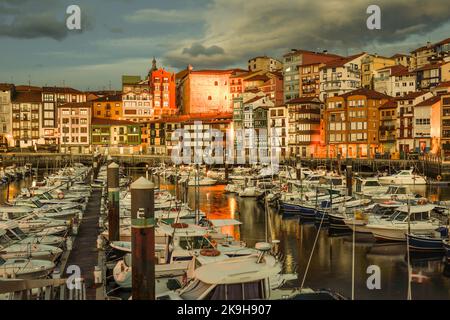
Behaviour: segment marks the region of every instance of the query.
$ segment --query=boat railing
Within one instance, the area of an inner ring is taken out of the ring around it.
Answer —
[[[67,279],[42,279],[34,280],[12,279],[0,280],[0,295],[7,295],[9,300],[86,300],[86,287],[83,279],[78,280],[76,285],[69,287]]]

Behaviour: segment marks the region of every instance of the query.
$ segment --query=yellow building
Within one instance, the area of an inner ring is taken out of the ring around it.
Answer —
[[[395,65],[395,59],[385,57],[376,55],[368,55],[361,60],[362,73],[362,87],[368,89],[374,89],[373,79],[375,74],[375,71],[386,67]]]
[[[93,117],[107,119],[119,120],[123,120],[123,107],[122,96],[120,93],[115,95],[110,95],[101,97],[92,101],[93,105],[92,110]]]

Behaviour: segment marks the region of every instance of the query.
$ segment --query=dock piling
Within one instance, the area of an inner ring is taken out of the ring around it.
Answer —
[[[132,294],[133,300],[155,300],[155,264],[154,209],[154,184],[142,176],[131,185],[131,205],[132,249]]]
[[[119,212],[119,165],[113,162],[107,166],[107,177],[108,199],[108,222],[109,224],[108,229],[109,241],[116,241],[120,240],[120,232],[119,219],[120,221]]]

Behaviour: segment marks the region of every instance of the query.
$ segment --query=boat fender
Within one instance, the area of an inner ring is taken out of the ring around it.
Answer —
[[[427,201],[425,199],[422,199],[418,200],[418,205],[425,205]]]
[[[58,195],[58,199],[64,199],[64,195],[65,196],[63,192],[59,192]]]
[[[206,256],[215,257],[220,255],[220,251],[215,249],[202,249],[200,252],[200,253],[202,256]]]
[[[437,181],[441,181],[442,180],[442,176],[440,175],[439,175],[436,177]]]

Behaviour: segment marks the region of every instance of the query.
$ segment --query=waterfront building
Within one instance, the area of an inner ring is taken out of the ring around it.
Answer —
[[[140,76],[122,76],[122,92],[123,110],[122,114],[124,120],[136,122],[138,123],[143,122],[150,121],[154,116],[152,107],[153,103],[153,99],[148,81],[149,80],[142,80]]]
[[[374,90],[394,97],[398,97],[403,96],[409,93],[416,91],[416,73],[409,71],[407,67],[400,65],[393,66],[387,67],[375,71],[375,75],[373,79],[374,86]]]
[[[374,54],[375,55],[368,54],[362,58],[361,63],[362,76],[362,80],[361,87],[369,89],[374,89],[374,77],[377,70],[391,66],[395,66],[395,59],[385,57]]]
[[[140,124],[130,121],[95,118],[92,118],[90,131],[91,137],[91,144],[94,150],[101,153],[107,152],[110,154],[130,154],[142,152],[141,139]]]
[[[392,59],[395,61],[395,65],[399,65],[409,68],[407,69],[411,69],[414,66],[413,59],[410,55],[398,53],[389,58]]]
[[[153,105],[153,110],[152,108],[154,118],[160,118],[164,116],[175,115],[178,111],[176,105],[176,93],[175,74],[167,71],[161,68],[151,71],[149,78],[149,84],[151,89]],[[155,66],[156,69],[156,63]]]
[[[281,70],[283,66],[281,61],[278,60],[274,58],[266,56],[259,56],[248,60],[248,70],[251,71],[255,71],[272,72],[276,71]]]
[[[9,147],[14,145],[12,134],[12,97],[15,93],[15,86],[12,84],[0,83],[0,146],[5,147]]]
[[[362,59],[368,54],[364,53],[360,53],[348,57],[335,59],[325,63],[325,65],[320,68],[320,100],[325,101],[330,97],[341,95],[352,91],[361,88],[361,65]]]
[[[339,156],[350,158],[373,158],[379,150],[379,107],[387,102],[391,97],[373,90],[362,88],[341,95],[327,98],[324,116],[326,135],[327,155],[333,157]]]
[[[413,59],[415,63],[414,68],[418,69],[429,64],[433,61],[441,61],[445,58],[449,56],[450,52],[450,38],[448,38],[434,44],[429,42],[424,46],[420,47],[416,49],[411,52]]]
[[[45,144],[41,129],[42,100],[42,89],[35,87],[21,88],[17,88],[26,90],[16,90],[12,100],[12,137],[14,141],[14,147],[27,148],[34,151],[37,150],[38,144]]]
[[[60,152],[64,153],[79,154],[86,154],[91,152],[90,143],[90,135],[92,102],[83,102],[81,103],[70,103],[59,106],[58,111],[59,117],[58,122],[58,127],[60,134]]]
[[[326,51],[322,52],[315,52],[304,50],[293,49],[288,53],[286,53],[283,57],[284,95],[284,102],[286,102],[299,97],[300,95],[300,66],[304,65],[315,64],[321,61],[325,60],[327,61],[334,60],[341,57],[336,55],[327,53]]]
[[[118,120],[123,120],[123,108],[122,95],[120,92],[119,94],[103,96],[96,99],[92,100],[92,113],[94,117],[98,118],[102,118]]]
[[[287,103],[288,113],[289,153],[291,157],[311,157],[318,154],[321,143],[320,127],[321,119],[321,111],[323,105],[318,98],[302,97],[291,100]]]
[[[417,90],[429,90],[437,85],[442,82],[450,81],[450,62],[432,62],[414,70],[416,74],[417,87],[416,85]]]
[[[43,105],[41,117],[42,129],[43,129],[42,136],[44,143],[49,146],[54,145],[58,145],[59,143],[60,132],[58,132],[58,107],[67,103],[81,103],[86,102],[86,94],[73,88],[67,87],[42,87],[42,99]]]
[[[436,121],[439,123],[439,127],[436,128],[433,123],[433,130],[437,129],[437,132],[440,133],[440,137],[441,153],[443,160],[450,161],[450,94],[446,94],[441,96],[441,104],[439,110],[441,112],[435,112],[435,114],[440,116],[440,121]],[[431,119],[435,119],[434,115]]]
[[[433,96],[415,105],[413,109],[414,115],[413,131],[414,145],[414,151],[423,154],[431,152],[431,153],[436,154],[439,147],[438,137],[436,128],[432,128],[432,124],[434,124],[436,116],[438,109],[440,112],[441,100],[441,96]],[[439,123],[438,127],[440,127]]]
[[[285,105],[276,105],[269,108],[268,111],[268,130],[270,147],[276,147],[280,160],[284,160],[288,157],[289,153],[289,136],[288,132],[289,126],[289,118],[288,107]]]
[[[397,103],[394,99],[390,99],[383,104],[379,108],[379,144],[380,144],[378,152],[383,155],[389,157],[397,152],[396,145],[396,135],[397,113]]]
[[[177,74],[177,104],[183,114],[200,113],[232,112],[233,102],[230,92],[230,80],[231,76],[240,73],[245,73],[248,71],[239,69],[215,70],[194,70],[191,66]]]
[[[415,141],[414,132],[414,110],[415,106],[433,96],[430,92],[422,91],[410,93],[404,96],[395,98],[397,102],[397,125],[396,123],[397,133],[396,137],[397,139],[397,149],[402,157],[414,150]]]

